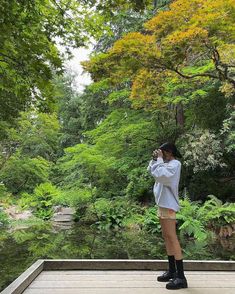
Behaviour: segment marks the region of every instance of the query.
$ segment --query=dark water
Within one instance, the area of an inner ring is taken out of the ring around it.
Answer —
[[[129,231],[101,232],[94,228],[81,226],[75,223],[68,229],[53,226],[51,223],[38,224],[25,228],[12,229],[8,228],[0,228],[0,292],[7,286],[33,263],[39,259],[166,259],[164,244],[161,236],[154,235],[141,231]],[[184,251],[184,259],[212,260],[235,260],[235,239],[216,241],[211,240],[209,244],[190,240],[180,240]]]

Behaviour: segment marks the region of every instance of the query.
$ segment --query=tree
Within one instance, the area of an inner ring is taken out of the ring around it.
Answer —
[[[30,0],[26,0],[22,1],[16,0],[9,1],[3,0],[0,7],[1,23],[2,28],[0,34],[0,73],[1,77],[0,86],[0,102],[1,106],[0,115],[0,119],[6,120],[10,120],[18,115],[19,111],[25,110],[29,106],[33,104],[41,110],[47,112],[53,109],[54,104],[53,87],[51,81],[54,72],[60,74],[63,70],[63,58],[71,56],[71,47],[77,47],[84,46],[88,40],[90,35],[96,37],[103,28],[101,20],[103,18],[97,14],[91,13],[89,6],[85,5],[87,1],[73,1],[38,0],[34,1]],[[59,53],[58,44],[65,48],[66,54]],[[99,30],[93,28],[97,25]]]
[[[36,185],[47,181],[49,176],[50,163],[41,157],[32,158],[25,156],[23,156],[18,152],[11,156],[2,169],[1,168],[0,174],[3,184],[7,187],[8,191],[13,192],[11,193],[17,194],[24,191],[31,193]]]
[[[161,108],[172,103],[177,103],[176,113],[177,121],[180,125],[184,125],[183,112],[183,106],[178,97],[185,93],[185,89],[179,92],[179,83],[187,84],[187,92],[193,82],[197,90],[210,81],[218,81],[224,84],[229,84],[233,89],[235,84],[234,75],[234,48],[233,40],[234,32],[233,28],[234,10],[234,1],[230,0],[222,1],[178,0],[171,3],[169,11],[161,11],[145,24],[146,33],[132,32],[127,34],[113,45],[107,52],[92,57],[90,61],[83,62],[84,68],[89,71],[95,81],[108,76],[114,84],[128,79],[132,81],[132,89],[130,98],[136,108]],[[175,99],[175,91],[171,91],[172,97],[167,97],[167,87],[178,80],[178,86],[174,89],[179,93]]]
[[[59,123],[56,114],[38,113],[34,111],[30,111],[28,112],[22,112],[19,117],[15,122],[15,128],[8,128],[6,131],[6,138],[2,141],[0,145],[2,153],[2,165],[16,152],[20,152],[24,156],[33,158],[39,156],[49,161],[55,161],[58,155],[59,149]]]

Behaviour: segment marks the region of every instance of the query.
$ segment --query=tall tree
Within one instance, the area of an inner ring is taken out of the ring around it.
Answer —
[[[86,5],[86,1],[66,0],[62,1],[50,0],[11,0],[13,1],[2,0],[0,7],[1,26],[0,39],[0,74],[1,78],[0,83],[0,120],[10,120],[20,112],[33,104],[41,111],[50,111],[53,106],[53,88],[51,81],[53,72],[60,73],[63,71],[63,58],[71,56],[71,48],[85,45],[91,35],[96,37],[103,28],[102,23],[103,17],[91,12],[90,7]],[[58,51],[58,44],[64,47],[66,51],[65,55]]]
[[[146,33],[134,32],[126,34],[122,39],[118,40],[108,52],[96,56],[89,61],[82,63],[96,81],[109,75],[114,84],[129,78],[132,82],[132,91],[130,97],[136,107],[151,107],[160,108],[165,106],[167,101],[177,104],[176,113],[177,123],[183,126],[184,120],[182,105],[179,99],[193,84],[198,91],[208,80],[221,82],[223,86],[221,90],[230,93],[234,92],[235,84],[234,59],[234,27],[233,23],[235,7],[234,1],[230,0],[223,1],[177,0],[172,3],[169,10],[160,12],[145,24]],[[167,98],[167,89],[171,83],[176,85],[172,94],[171,101]],[[187,84],[186,90],[179,87],[181,83]]]

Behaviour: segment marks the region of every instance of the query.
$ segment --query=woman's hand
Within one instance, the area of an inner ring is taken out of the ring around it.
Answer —
[[[156,149],[158,150],[154,150],[152,156],[153,154],[153,159],[157,159],[159,157],[163,157],[163,153],[161,149]]]
[[[158,154],[158,157],[163,157],[163,153],[161,149],[159,149],[157,150]]]

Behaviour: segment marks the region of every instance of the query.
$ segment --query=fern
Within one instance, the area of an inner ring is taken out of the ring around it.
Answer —
[[[183,236],[187,235],[194,238],[198,240],[205,240],[208,235],[208,228],[214,228],[231,223],[235,221],[235,203],[224,203],[213,195],[208,195],[208,200],[203,204],[199,201],[191,202],[187,194],[183,200],[180,200],[181,208],[177,215],[180,225],[180,235]]]

